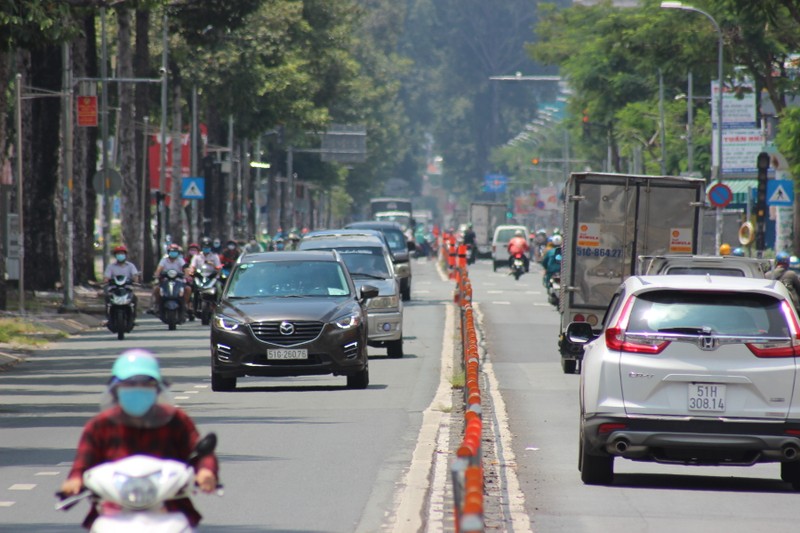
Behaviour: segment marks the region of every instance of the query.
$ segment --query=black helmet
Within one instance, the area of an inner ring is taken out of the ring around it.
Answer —
[[[205,248],[208,247],[209,249],[212,245],[211,239],[207,237],[204,237],[201,241],[201,246]]]

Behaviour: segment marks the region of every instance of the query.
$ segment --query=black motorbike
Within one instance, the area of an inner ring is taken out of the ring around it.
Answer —
[[[175,330],[178,324],[182,324],[186,319],[186,312],[184,298],[185,283],[183,273],[173,269],[168,269],[161,276],[159,289],[161,298],[161,302],[159,310],[159,318],[168,325],[168,330]]]
[[[516,253],[513,257],[511,261],[511,273],[517,281],[525,272],[525,262],[521,253]]]
[[[205,263],[196,270],[193,275],[192,308],[195,316],[200,317],[203,325],[209,325],[217,300],[221,288],[218,284],[219,278],[219,272],[212,264]]]
[[[559,307],[560,292],[561,286],[560,273],[555,271],[549,278],[547,282],[547,288],[548,302],[555,307]]]
[[[106,292],[106,315],[107,319],[106,326],[112,333],[116,333],[119,340],[123,340],[126,334],[133,330],[136,312],[132,285],[132,281],[125,275],[118,275],[110,280]]]

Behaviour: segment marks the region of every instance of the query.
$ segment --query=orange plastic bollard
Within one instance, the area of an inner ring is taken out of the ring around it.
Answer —
[[[458,260],[458,264],[459,268],[466,268],[467,262],[467,258],[466,245],[462,244],[457,247]]]

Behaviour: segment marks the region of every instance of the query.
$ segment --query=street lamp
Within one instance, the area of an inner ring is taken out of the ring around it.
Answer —
[[[722,132],[723,122],[723,108],[722,104],[723,94],[723,35],[720,27],[716,20],[708,13],[693,6],[684,4],[679,1],[662,1],[659,7],[667,9],[677,9],[696,12],[705,16],[713,25],[718,35],[718,89],[716,102],[718,127],[717,130],[717,146],[718,144],[716,163],[716,179],[719,184],[722,179],[723,155],[723,136]],[[722,224],[722,219],[721,208],[718,207],[716,213],[716,230],[715,239],[716,253],[718,253],[721,242]]]

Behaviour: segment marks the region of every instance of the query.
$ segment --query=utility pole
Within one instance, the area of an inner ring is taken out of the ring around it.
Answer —
[[[74,234],[72,210],[73,164],[73,99],[72,78],[70,44],[65,41],[62,45],[63,71],[63,108],[62,112],[64,129],[63,137],[64,141],[63,194],[63,220],[66,232],[65,252],[64,293],[63,302],[59,310],[61,312],[75,312],[74,293],[73,248]]]

